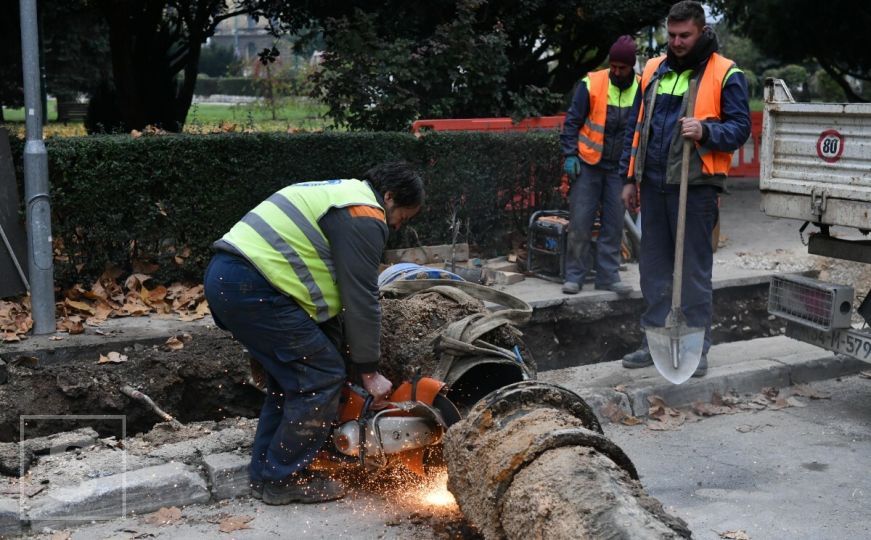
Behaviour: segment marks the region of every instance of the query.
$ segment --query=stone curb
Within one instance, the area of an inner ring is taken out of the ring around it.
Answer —
[[[686,407],[697,401],[709,402],[714,392],[723,395],[731,391],[739,394],[754,393],[766,387],[784,387],[856,374],[869,366],[865,363],[848,357],[833,355],[825,351],[799,352],[776,358],[755,359],[735,364],[711,367],[705,377],[691,380],[681,385],[674,385],[665,383],[628,387],[621,393],[613,388],[584,388],[579,393],[592,407],[603,424],[611,422],[602,412],[602,407],[609,403],[615,403],[628,415],[643,417],[647,415],[649,403],[647,397],[655,395],[661,397],[665,403],[672,407]],[[618,362],[610,362],[618,369],[622,369]]]
[[[39,531],[45,527],[57,529],[67,526],[81,525],[85,521],[120,518],[124,515],[149,513],[163,507],[182,506],[210,501],[210,494],[205,480],[191,467],[177,462],[139,469],[120,474],[85,481],[76,486],[62,487],[49,490],[46,496],[36,500],[28,513],[31,530]]]

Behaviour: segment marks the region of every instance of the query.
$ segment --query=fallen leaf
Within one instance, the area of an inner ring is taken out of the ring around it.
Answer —
[[[732,414],[737,411],[732,407],[710,403],[706,403],[699,401],[697,401],[692,404],[692,410],[697,414],[704,416],[711,416],[725,414]]]
[[[52,336],[48,338],[51,341],[59,341],[65,339],[61,336]]]
[[[184,343],[176,337],[172,336],[167,340],[165,344],[168,349],[174,351],[180,350],[184,348]]]
[[[863,371],[858,374],[861,378],[871,379],[871,371]]]
[[[73,300],[68,298],[64,300],[64,304],[69,307],[77,311],[81,311],[92,315],[95,313],[95,309],[89,304],[85,302]]]
[[[751,540],[750,536],[746,532],[742,530],[735,530],[733,531],[726,531],[719,534],[720,538],[727,540]]]
[[[219,524],[219,530],[222,532],[227,533],[243,529],[251,528],[246,524],[255,519],[251,516],[244,515],[242,516],[231,516],[221,520]]]
[[[621,423],[625,425],[630,426],[638,425],[643,423],[643,421],[637,417],[627,415],[625,418],[621,419]]]
[[[614,387],[614,390],[618,392],[625,393],[626,389],[626,386],[623,384],[619,384]]]
[[[181,510],[174,506],[172,507],[162,507],[155,512],[145,516],[144,521],[149,524],[160,526],[173,524],[181,519]]]
[[[127,361],[128,357],[117,352],[113,351],[108,353],[108,355],[100,355],[100,360],[99,358],[98,364],[111,363],[122,363]]]
[[[627,415],[625,411],[619,405],[616,400],[609,400],[600,410],[601,414],[612,422],[617,423],[621,422]]]

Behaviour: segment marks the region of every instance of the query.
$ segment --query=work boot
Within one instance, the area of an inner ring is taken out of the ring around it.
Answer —
[[[567,281],[562,285],[562,292],[565,294],[578,294],[581,288],[579,284],[575,282]]]
[[[594,289],[601,290],[606,290],[611,291],[617,294],[622,296],[630,294],[633,290],[631,286],[621,281],[617,281],[610,284],[604,285],[596,285]]]
[[[692,377],[698,378],[706,375],[708,367],[708,364],[706,354],[702,354],[699,365],[696,370],[693,374]]]
[[[653,361],[648,348],[642,348],[634,352],[625,355],[622,360],[622,367],[630,369],[634,369],[647,367],[653,365]]]
[[[343,483],[337,480],[318,473],[302,472],[291,476],[282,482],[265,482],[262,497],[264,503],[270,505],[286,505],[292,503],[318,503],[340,499],[345,496],[345,487]]]
[[[250,489],[250,493],[253,498],[260,500],[263,498],[264,483],[261,481],[253,481],[249,483]]]

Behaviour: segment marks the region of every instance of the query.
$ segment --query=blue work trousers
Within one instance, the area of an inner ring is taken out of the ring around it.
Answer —
[[[567,237],[567,254],[565,264],[565,281],[583,285],[586,273],[593,262],[590,256],[593,224],[597,213],[601,206],[601,226],[596,244],[595,267],[596,271],[595,282],[596,286],[605,286],[619,281],[620,250],[622,237],[624,206],[621,199],[622,181],[616,170],[610,170],[597,166],[592,166],[582,162],[580,176],[573,181],[570,191],[570,222]]]
[[[262,408],[255,436],[249,470],[251,482],[267,481],[280,482],[290,475],[307,467],[328,437],[333,422],[337,418],[341,389],[346,378],[345,362],[338,349],[321,327],[291,298],[278,291],[245,259],[226,253],[217,253],[205,273],[205,295],[217,324],[233,333],[235,337],[263,367],[267,373],[268,393]]]
[[[642,232],[640,263],[641,288],[647,307],[641,319],[641,328],[662,327],[671,308],[676,230],[679,198],[679,185],[664,185],[664,172],[644,170],[644,180],[640,185]],[[718,219],[718,190],[712,186],[690,186],[688,190],[684,250],[681,308],[689,326],[705,328],[704,353],[708,351],[710,344],[710,330],[712,315],[712,272],[713,254],[712,237],[713,229]]]

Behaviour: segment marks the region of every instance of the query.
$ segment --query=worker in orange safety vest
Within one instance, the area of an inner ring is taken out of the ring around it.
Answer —
[[[588,73],[577,87],[571,106],[567,113],[560,139],[561,148],[564,158],[564,169],[571,183],[569,198],[570,210],[563,294],[576,294],[582,289],[589,268],[593,226],[596,215],[601,209],[601,226],[596,244],[595,271],[595,288],[627,295],[633,288],[621,281],[618,271],[619,266],[624,212],[621,196],[622,182],[618,168],[627,126],[631,127],[630,115],[639,85],[634,69],[636,61],[636,46],[631,36],[621,36],[609,50],[609,67]]]
[[[713,260],[712,231],[718,219],[718,195],[724,190],[734,151],[743,145],[750,135],[750,117],[746,77],[733,62],[719,54],[716,34],[706,25],[704,9],[697,1],[685,0],[673,5],[667,19],[668,45],[667,54],[648,61],[642,74],[640,91],[633,107],[634,130],[629,131],[624,142],[621,170],[625,183],[622,195],[626,208],[636,208],[640,199],[642,236],[639,267],[642,291],[647,307],[641,319],[641,328],[662,327],[671,306],[674,255],[683,141],[688,139],[694,142],[689,167],[682,291],[682,310],[688,326],[706,328],[702,359],[693,377],[706,375],[712,316],[712,268]],[[624,368],[640,368],[653,364],[646,342],[642,342],[641,349],[623,357]],[[691,79],[697,81],[693,111],[687,111],[687,97]]]

